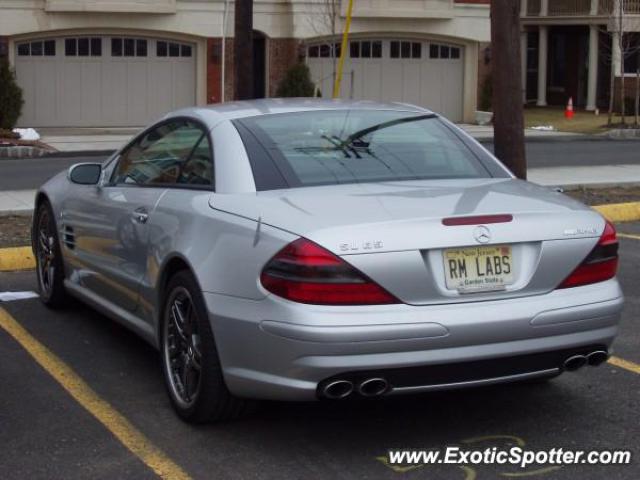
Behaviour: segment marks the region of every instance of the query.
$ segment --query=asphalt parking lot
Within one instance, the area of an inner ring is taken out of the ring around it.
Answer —
[[[45,363],[44,369],[4,328],[0,328],[0,479],[67,479],[84,478],[127,479],[164,478],[223,479],[434,479],[534,478],[547,479],[637,479],[640,472],[640,358],[638,318],[640,310],[640,223],[619,225],[619,232],[630,235],[621,238],[620,278],[627,300],[619,337],[614,346],[616,357],[633,363],[624,368],[610,364],[566,374],[546,384],[520,384],[382,400],[335,403],[265,403],[256,413],[240,421],[201,427],[187,426],[174,415],[165,392],[157,353],[134,334],[78,303],[60,312],[49,311],[36,299],[0,303],[0,308],[29,333],[36,351],[41,344],[73,371],[69,373],[58,364]],[[481,447],[519,444],[537,450],[558,447],[589,450],[630,449],[633,453],[632,465],[571,466],[557,467],[534,466],[524,470],[506,466],[421,466],[393,469],[382,460],[390,448],[435,448],[455,444]],[[26,291],[36,289],[34,272],[0,273],[0,291]],[[75,398],[54,379],[55,375],[68,379],[73,373],[83,380],[96,397]],[[103,422],[97,420],[94,411],[101,412]]]

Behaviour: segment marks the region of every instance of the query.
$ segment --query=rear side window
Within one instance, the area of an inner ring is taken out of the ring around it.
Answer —
[[[112,183],[119,184],[171,186],[183,186],[192,185],[213,187],[213,161],[211,145],[205,131],[197,123],[186,120],[177,120],[164,123],[144,134],[122,153],[112,178]]]
[[[392,111],[338,110],[269,115],[244,119],[240,121],[263,148],[259,150],[246,144],[250,156],[260,157],[251,161],[255,176],[257,163],[265,161],[265,155],[269,156],[289,187],[406,180],[472,178],[487,178],[492,176],[468,146],[435,116],[405,112]],[[262,186],[256,178],[258,189],[265,190],[271,188]]]

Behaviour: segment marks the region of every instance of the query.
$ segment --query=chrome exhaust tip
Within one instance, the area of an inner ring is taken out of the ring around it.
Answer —
[[[327,399],[337,400],[345,398],[353,393],[354,389],[353,383],[347,380],[336,380],[326,384],[321,390],[324,397],[329,398]]]
[[[361,382],[357,388],[358,392],[363,396],[368,397],[372,397],[381,395],[387,392],[389,385],[385,379],[381,378],[371,378]]]
[[[598,366],[604,363],[609,359],[609,355],[607,351],[599,350],[591,353],[586,356],[588,364],[591,366]]]
[[[575,371],[581,368],[587,364],[587,358],[583,355],[575,355],[565,360],[564,365],[564,369],[567,371]]]

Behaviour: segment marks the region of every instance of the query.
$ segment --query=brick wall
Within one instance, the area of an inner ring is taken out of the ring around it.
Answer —
[[[299,41],[291,38],[283,39],[268,39],[268,58],[269,64],[267,70],[269,90],[266,95],[274,97],[279,84],[288,69],[299,60]],[[219,103],[221,99],[221,59],[222,43],[221,38],[208,38],[207,43],[207,103]],[[234,61],[233,38],[227,38],[226,45],[225,100],[230,101],[234,99]]]
[[[222,38],[209,38],[207,41],[207,103],[219,103],[222,97],[221,92],[221,85],[222,67],[221,69],[222,42]],[[234,90],[233,84],[234,72],[233,60],[234,56],[233,51],[233,38],[227,38],[225,49],[226,53],[225,74],[225,101],[233,100]]]
[[[288,69],[299,61],[299,49],[300,41],[292,38],[286,38],[282,39],[268,39],[268,59],[269,63],[268,68],[268,96],[272,97],[276,96],[276,92],[279,84]]]

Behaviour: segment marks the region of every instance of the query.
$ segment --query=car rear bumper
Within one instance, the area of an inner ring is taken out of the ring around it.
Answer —
[[[387,377],[391,386],[389,393],[400,393],[496,383],[559,374],[565,358],[573,353],[585,354],[595,349],[609,349],[616,334],[623,302],[622,293],[615,279],[595,285],[555,291],[545,295],[510,300],[427,306],[326,307],[296,304],[272,296],[260,301],[204,293],[227,384],[234,394],[245,397],[290,400],[317,400],[319,385],[336,378],[350,378],[355,382],[369,375]],[[471,375],[464,373],[472,370],[479,373]]]

